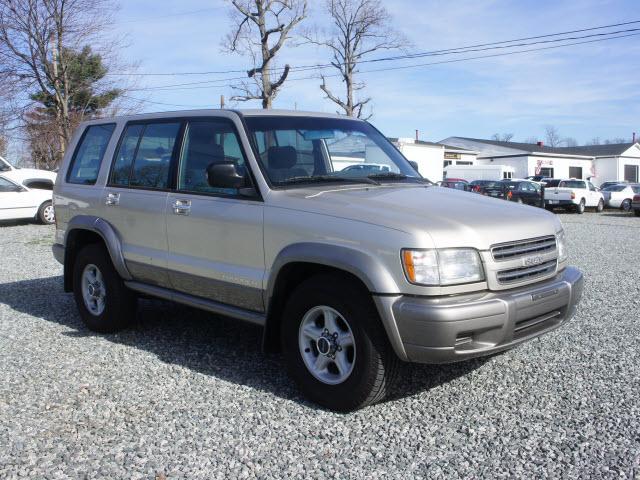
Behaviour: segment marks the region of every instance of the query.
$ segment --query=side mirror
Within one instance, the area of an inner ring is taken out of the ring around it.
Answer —
[[[216,188],[243,190],[247,184],[245,175],[240,173],[236,165],[231,162],[227,162],[223,163],[214,163],[208,166],[206,170],[207,174],[207,179],[209,186]]]
[[[419,173],[419,166],[417,162],[415,161],[409,161],[409,163],[413,168],[415,171]]]

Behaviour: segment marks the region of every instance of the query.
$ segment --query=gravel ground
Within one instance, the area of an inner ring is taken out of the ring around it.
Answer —
[[[640,337],[638,333],[640,306],[640,219],[612,212],[561,216],[568,234],[572,262],[585,272],[586,284],[583,301],[574,320],[563,328],[499,356],[445,367],[410,366],[394,399],[346,416],[321,410],[303,400],[286,377],[281,358],[260,353],[258,330],[165,302],[143,301],[137,325],[128,331],[111,336],[94,335],[81,325],[72,297],[62,291],[62,270],[50,253],[53,228],[25,223],[0,225],[0,478],[301,478],[457,478],[551,477],[556,478],[640,478]]]

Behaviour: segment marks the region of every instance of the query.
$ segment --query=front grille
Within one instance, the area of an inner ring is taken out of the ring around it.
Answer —
[[[492,247],[491,252],[494,260],[498,261],[509,260],[520,257],[538,254],[544,254],[552,252],[556,250],[556,240],[555,236],[546,236],[537,238],[501,244]]]
[[[507,284],[531,280],[540,277],[542,277],[555,272],[558,260],[554,259],[534,266],[526,266],[508,269],[508,270],[497,271],[497,281],[502,284]]]

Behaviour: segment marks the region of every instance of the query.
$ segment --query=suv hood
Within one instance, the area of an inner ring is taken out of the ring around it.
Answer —
[[[298,188],[272,192],[274,206],[326,215],[364,222],[403,231],[415,236],[419,241],[428,235],[436,248],[459,247],[470,247],[485,250],[494,244],[555,234],[562,226],[555,215],[543,209],[518,204],[473,193],[438,187],[418,185],[390,185],[374,186],[354,185],[354,186]]]

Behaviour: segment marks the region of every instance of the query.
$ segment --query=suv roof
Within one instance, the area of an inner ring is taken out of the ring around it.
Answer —
[[[293,110],[277,109],[248,109],[244,110],[232,109],[198,109],[196,110],[182,110],[148,113],[101,118],[83,122],[86,125],[107,123],[111,121],[128,121],[165,118],[211,116],[218,115],[221,113],[227,114],[231,113],[249,117],[258,116],[292,116],[305,117],[328,118],[336,118],[357,121],[362,121],[362,120],[342,115],[328,113]]]

